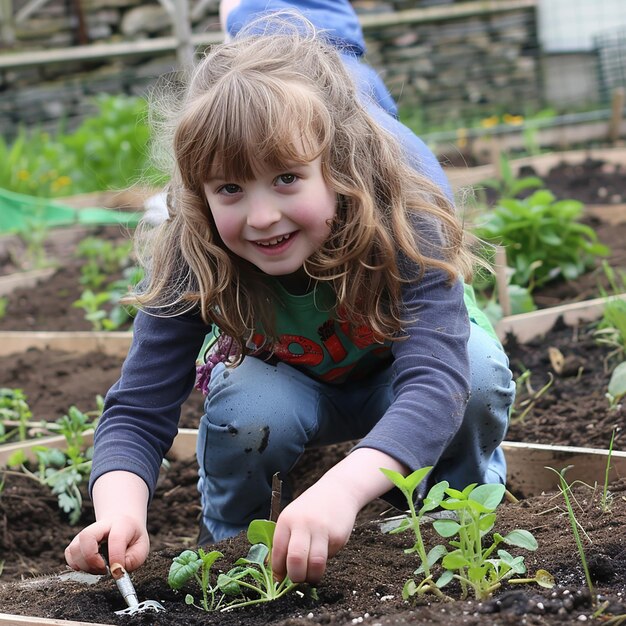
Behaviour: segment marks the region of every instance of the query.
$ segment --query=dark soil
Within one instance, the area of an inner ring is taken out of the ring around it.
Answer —
[[[584,577],[560,496],[548,494],[501,506],[497,528],[501,532],[517,527],[532,531],[540,542],[538,553],[524,554],[530,573],[541,567],[554,574],[558,586],[550,592],[537,586],[505,585],[492,602],[458,601],[449,604],[431,601],[414,606],[401,601],[401,587],[417,565],[415,557],[402,553],[411,543],[409,535],[383,536],[373,521],[385,507],[379,502],[362,513],[349,544],[330,562],[328,573],[318,588],[319,600],[293,595],[268,606],[230,613],[208,615],[184,604],[184,594],[172,592],[163,584],[173,555],[195,545],[199,507],[195,485],[197,476],[195,462],[174,461],[169,469],[164,469],[148,518],[153,549],[149,561],[133,575],[140,599],[158,599],[168,608],[166,614],[131,619],[136,624],[271,624],[289,626],[300,624],[483,624],[538,624],[577,623],[593,613]],[[559,327],[549,336],[522,346],[511,339],[506,346],[515,375],[531,370],[530,387],[520,389],[508,440],[606,448],[615,429],[615,449],[624,450],[624,406],[612,412],[604,395],[610,374],[606,364],[607,349],[597,346],[590,328]],[[5,474],[5,488],[0,493],[0,562],[5,561],[0,586],[0,612],[113,624],[130,621],[115,616],[113,611],[124,607],[112,580],[102,580],[92,587],[48,579],[31,584],[31,577],[64,570],[63,549],[78,529],[94,519],[89,501],[78,527],[71,527],[56,505],[56,497],[32,480],[21,475]],[[97,393],[103,395],[118,376],[121,360],[99,354],[74,355],[60,352],[31,350],[19,355],[0,357],[0,387],[23,388],[36,419],[55,420],[73,404],[84,411],[93,410]],[[577,517],[586,534],[585,544],[595,586],[612,603],[605,612],[626,615],[626,482],[612,485],[612,513],[602,513],[598,507],[598,493],[584,487],[577,495]],[[83,314],[68,303],[56,305],[57,315],[49,309],[69,287],[55,288],[56,276],[35,290],[27,290],[10,301],[8,314],[0,323],[0,330],[89,330],[91,326],[69,321],[74,313]],[[298,490],[303,489],[347,451],[348,445],[307,452],[293,474]],[[547,305],[597,296],[602,276],[598,269],[575,283],[552,287],[537,295]],[[589,218],[601,240],[612,247],[611,265],[626,268],[626,224],[608,225]],[[202,396],[195,391],[183,408],[182,426],[195,428],[202,412]],[[216,546],[224,553],[223,570],[248,549],[242,536]],[[74,286],[78,270],[68,244],[56,247],[63,259],[62,276],[73,275]],[[568,366],[559,375],[550,364],[547,347],[559,348]],[[533,395],[552,377],[555,381],[539,399]],[[531,403],[531,409],[521,422],[521,411]],[[452,588],[450,594],[458,599],[458,589]],[[626,187],[623,176],[619,193]]]

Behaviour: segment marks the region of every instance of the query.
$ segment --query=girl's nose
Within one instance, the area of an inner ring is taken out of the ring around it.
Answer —
[[[253,199],[250,203],[247,219],[247,225],[258,230],[264,230],[280,220],[281,214],[277,206],[267,198],[260,198],[258,199]]]

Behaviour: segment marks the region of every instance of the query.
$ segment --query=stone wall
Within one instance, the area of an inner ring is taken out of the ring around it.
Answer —
[[[368,48],[367,59],[378,71],[403,108],[417,110],[427,124],[487,116],[496,112],[523,113],[522,107],[538,107],[541,97],[535,12],[532,6],[504,12],[484,10],[485,2],[467,2],[464,7],[478,7],[472,15],[458,17],[443,14],[446,4],[452,9],[462,4],[447,0],[430,0],[431,8],[422,10],[427,2],[416,0],[355,0],[353,4],[362,16]],[[93,109],[88,97],[102,92],[142,95],[159,76],[176,68],[174,53],[130,56],[119,58],[0,68],[0,134],[11,138],[19,124],[54,127],[62,118],[70,128]],[[37,49],[55,49],[80,44],[139,40],[171,36],[172,28],[166,12],[155,0],[151,3],[134,0],[82,0],[78,3],[68,3],[64,0],[49,0],[46,4],[24,22],[15,26],[13,43],[4,23],[0,60],[9,53]],[[210,0],[193,20],[193,33],[219,32],[216,0]],[[14,13],[18,15],[26,0],[14,0]],[[66,8],[80,4],[81,12]],[[433,18],[432,11],[440,8],[439,16]],[[506,5],[510,0],[499,0],[498,5]],[[394,13],[399,19],[385,19]]]

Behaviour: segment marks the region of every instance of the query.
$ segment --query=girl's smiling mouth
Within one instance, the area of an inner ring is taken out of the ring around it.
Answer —
[[[265,253],[279,253],[284,251],[288,247],[298,234],[298,230],[293,232],[284,234],[273,238],[262,240],[258,240],[251,242]]]

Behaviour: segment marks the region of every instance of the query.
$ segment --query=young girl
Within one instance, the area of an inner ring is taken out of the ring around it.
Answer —
[[[119,380],[110,391],[96,434],[91,486],[97,521],[79,533],[65,551],[72,568],[100,573],[105,568],[97,546],[107,538],[110,558],[133,570],[146,560],[149,548],[145,514],[163,458],[176,434],[179,410],[194,384],[196,358],[208,333],[220,329],[219,354],[211,355],[212,373],[197,445],[202,516],[202,543],[221,540],[244,530],[252,519],[268,517],[273,474],[288,474],[307,446],[359,439],[352,451],[282,511],[277,522],[272,559],[276,576],[316,583],[323,574],[328,559],[348,541],[358,510],[381,495],[393,502],[394,494],[380,467],[407,473],[432,464],[431,482],[445,479],[459,489],[472,482],[505,482],[505,464],[501,448],[514,391],[507,360],[493,332],[478,325],[479,313],[465,305],[463,277],[469,278],[473,262],[439,165],[425,146],[389,113],[380,81],[354,57],[364,50],[357,22],[346,1],[303,2],[305,19],[292,13],[251,22],[256,3],[243,1],[227,17],[231,41],[214,48],[196,69],[176,118],[172,146],[175,163],[169,190],[169,219],[156,230],[146,263],[149,278],[140,295],[132,345]]]

